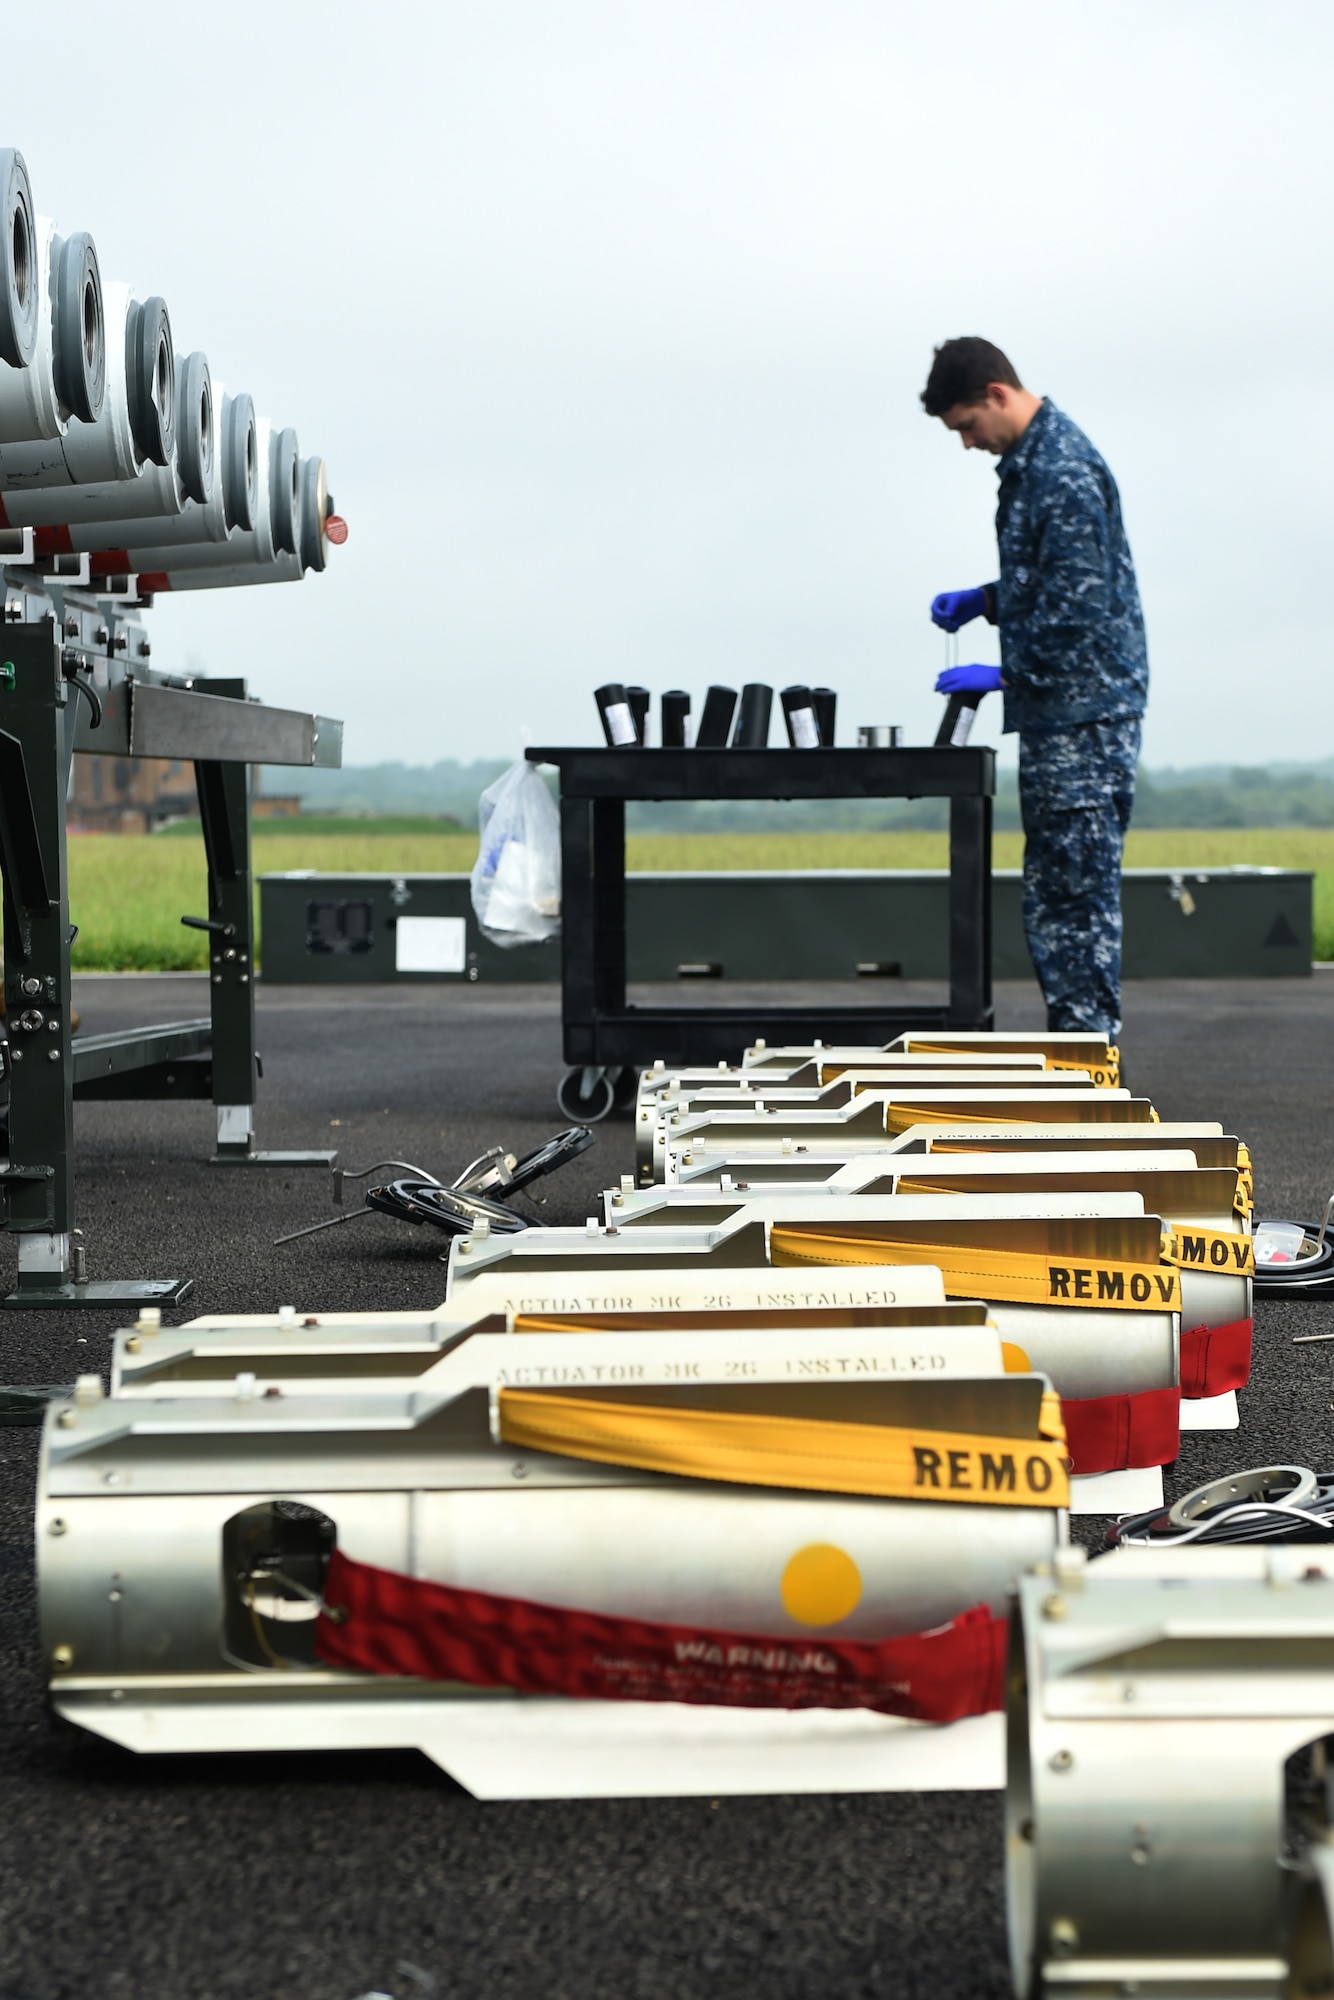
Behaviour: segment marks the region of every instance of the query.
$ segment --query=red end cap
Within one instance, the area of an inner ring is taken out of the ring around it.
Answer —
[[[39,560],[55,555],[75,554],[69,527],[64,524],[50,527],[36,527],[34,531],[34,554]]]
[[[336,514],[330,514],[325,521],[325,534],[328,540],[335,545],[342,545],[348,538],[348,526],[344,518]]]

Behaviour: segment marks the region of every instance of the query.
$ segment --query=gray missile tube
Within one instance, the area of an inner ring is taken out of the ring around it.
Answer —
[[[176,592],[203,589],[231,588],[255,585],[301,581],[303,574],[301,558],[280,551],[266,564],[203,566],[188,566],[190,557],[199,554],[197,550],[187,549],[179,553],[185,558],[185,564],[175,560],[176,551],[160,551],[173,561],[166,572],[166,587]]]
[[[234,528],[224,541],[183,544],[170,541],[178,523],[164,520],[159,524],[160,541],[135,547],[131,551],[137,573],[169,576],[168,588],[217,587],[234,583],[299,578],[302,572],[299,556],[275,551],[271,517],[271,480],[263,474],[270,462],[273,428],[267,417],[256,421],[256,460],[260,475],[254,528]]]
[[[186,500],[206,508],[213,494],[215,479],[215,452],[214,399],[207,356],[195,351],[177,366],[177,405],[176,416],[177,472]]]
[[[7,494],[86,483],[134,481],[144,464],[130,424],[124,363],[125,327],[131,292],[125,283],[106,286],[103,301],[107,364],[105,395],[97,422],[73,420],[57,446],[52,441],[0,444],[0,493]]]
[[[11,147],[0,151],[0,360],[17,370],[30,367],[38,350],[40,266],[38,261],[36,223],[30,182],[23,156]]]
[[[256,417],[252,398],[246,393],[224,399],[221,442],[222,480],[226,523],[229,529],[236,528],[249,532],[255,528],[260,508],[260,465]]]
[[[56,266],[55,336],[53,346],[53,374],[59,399],[70,417],[86,424],[96,424],[103,408],[107,376],[104,311],[100,273],[95,246],[87,232],[80,232],[61,241]]]
[[[63,526],[179,514],[186,500],[176,472],[176,363],[170,340],[170,322],[164,302],[155,296],[145,301],[131,300],[126,304],[124,350],[126,416],[135,454],[142,467],[139,477],[80,478],[79,483],[17,491],[6,485],[5,507],[10,523],[17,527]],[[110,545],[123,545],[123,533],[112,536]],[[0,435],[3,439],[3,399],[0,393]],[[76,454],[84,452],[81,442],[73,448]]]
[[[311,458],[301,461],[300,472],[301,511],[300,524],[300,553],[303,569],[324,571],[327,560],[327,543],[324,526],[331,510],[323,458]]]
[[[140,557],[146,549],[160,554],[164,535],[172,536],[172,546],[227,544],[229,536],[223,463],[227,405],[221,386],[211,383],[203,355],[194,355],[179,367],[180,435],[208,420],[208,433],[191,446],[198,472],[208,471],[208,498],[202,502],[192,497],[185,498],[179,512],[170,518],[144,513],[135,517],[86,520],[67,525],[74,551],[114,552],[118,560],[98,564],[98,573],[118,574],[162,566],[156,560],[146,563]],[[167,476],[154,467],[141,487],[127,483],[125,492],[132,499],[141,490],[151,497],[154,481],[163,481]]]
[[[137,444],[144,457],[159,467],[170,467],[175,453],[175,359],[169,315],[164,301],[156,295],[143,302],[134,301],[127,316],[125,358],[130,416]]]
[[[271,433],[269,462],[270,503],[273,541],[276,551],[299,555],[301,548],[301,503],[299,449],[296,430],[290,428]]]
[[[303,559],[306,495],[312,510],[322,508],[317,540],[322,554],[323,524],[329,510],[321,460],[301,462],[295,456],[296,432],[275,430],[266,418],[257,424],[258,460],[270,473],[262,488],[256,532],[234,531],[225,546],[163,545],[135,552],[139,574],[166,576],[165,587],[175,591],[216,588],[300,580],[305,567],[323,566]],[[279,534],[286,534],[297,547],[288,550],[279,544]]]
[[[61,239],[49,218],[36,219],[37,337],[32,360],[26,367],[0,366],[0,444],[60,439],[74,416],[94,422],[102,410],[106,379],[105,330],[95,248],[85,232]]]

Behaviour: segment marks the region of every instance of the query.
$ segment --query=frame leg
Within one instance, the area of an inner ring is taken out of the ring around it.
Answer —
[[[5,1198],[5,1228],[18,1236],[18,1286],[0,1302],[6,1308],[134,1307],[176,1304],[192,1287],[189,1279],[86,1282],[73,1223],[73,1058],[70,1033],[71,981],[65,807],[76,726],[57,633],[48,622],[6,628],[0,718],[3,746],[4,797],[0,802],[0,868],[4,881],[5,994],[10,1036],[10,1163],[0,1175]]]
[[[560,803],[562,852],[562,1004],[563,1050],[567,1063],[581,1067],[597,1063],[595,1017],[597,998],[595,963],[596,908],[593,866],[592,806],[587,799],[563,796]]]
[[[992,990],[992,799],[988,796],[952,798],[950,806],[949,955],[950,989],[950,1027],[962,1029],[988,1029],[995,1023]]]
[[[251,769],[245,764],[199,760],[194,767],[208,867],[210,993],[216,1144],[212,1165],[337,1168],[338,1151],[264,1151],[255,1147],[254,1111],[259,1067],[255,1049],[254,926],[250,835]],[[244,681],[223,684],[223,696],[245,697]]]
[[[599,799],[592,802],[592,885],[594,912],[594,1006],[598,1013],[617,1013],[625,1011],[627,959],[625,861],[625,803],[618,799]]]

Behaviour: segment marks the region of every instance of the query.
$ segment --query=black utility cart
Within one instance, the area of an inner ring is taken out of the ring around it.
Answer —
[[[634,1072],[660,1058],[674,1064],[736,1061],[750,1040],[882,1043],[907,1030],[991,1027],[991,848],[996,756],[989,747],[759,749],[529,748],[527,761],[557,767],[561,776],[563,1051],[569,1069],[557,1092],[563,1114],[587,1124],[632,1095]],[[943,797],[950,803],[949,1000],[941,1005],[638,1007],[627,1004],[625,809],[626,801],[764,800]]]

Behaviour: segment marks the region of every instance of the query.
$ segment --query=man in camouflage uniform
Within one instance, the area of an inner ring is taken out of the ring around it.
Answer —
[[[922,402],[971,448],[997,454],[999,580],[974,589],[942,593],[932,602],[931,619],[949,633],[981,615],[1000,628],[1001,664],[950,667],[935,682],[942,693],[1004,691],[1004,730],[1020,733],[1019,788],[1025,838],[1024,919],[1029,950],[1044,994],[1050,1029],[1120,1032],[1121,871],[1124,837],[1131,814],[1148,676],[1146,643],[1136,580],[1114,478],[1087,436],[1050,401],[1025,390],[1005,354],[985,340],[963,337],[938,348]]]

